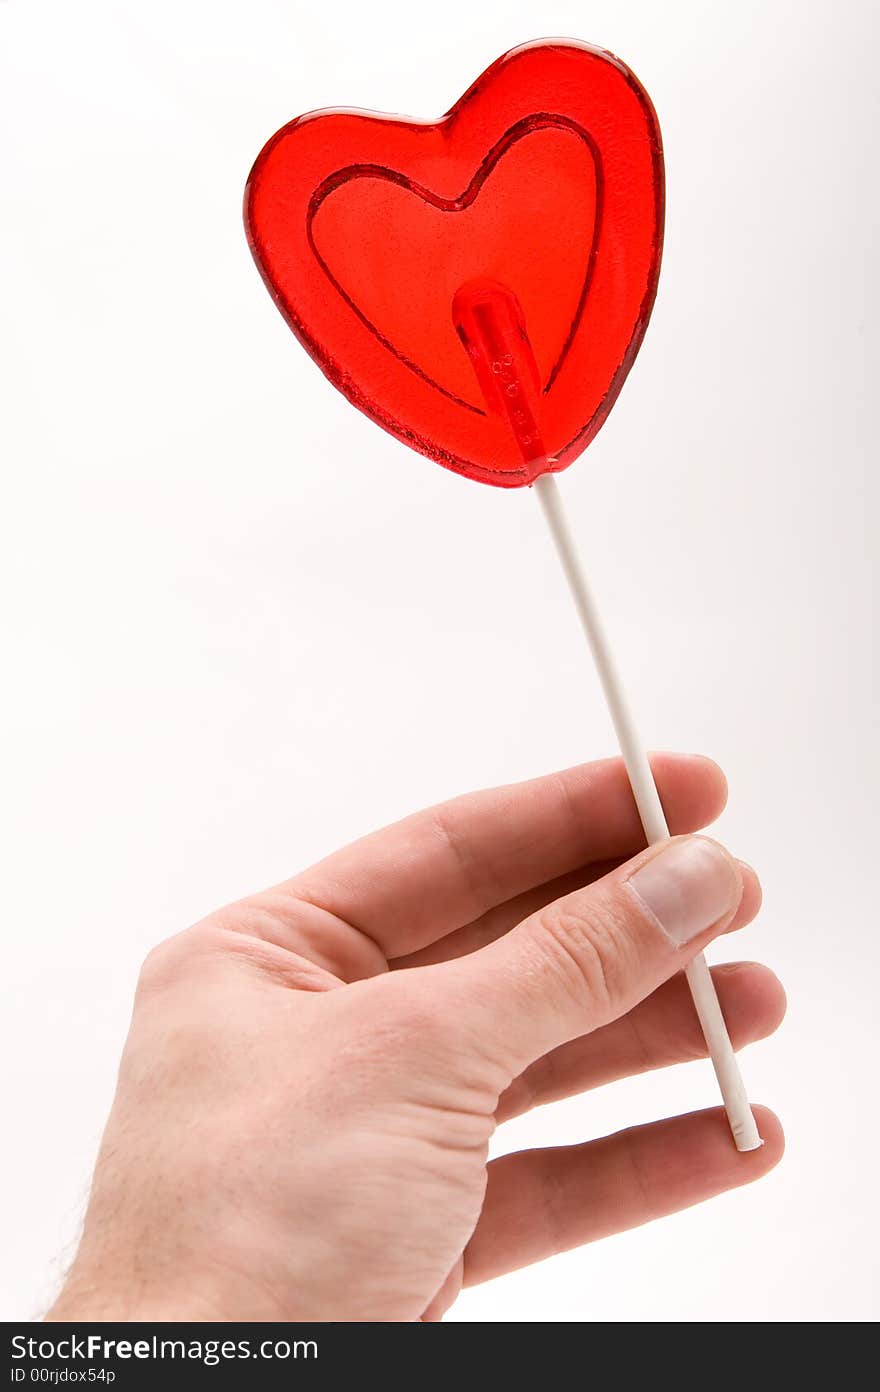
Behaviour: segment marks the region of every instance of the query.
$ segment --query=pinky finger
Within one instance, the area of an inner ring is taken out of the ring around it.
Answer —
[[[741,1154],[733,1148],[723,1110],[718,1108],[636,1127],[596,1141],[577,1146],[519,1152],[499,1158],[489,1165],[487,1193],[481,1217],[465,1254],[464,1284],[473,1285],[580,1245],[638,1226],[759,1178],[775,1166],[784,1151],[782,1126],[773,1113],[763,1107],[754,1109],[765,1145],[756,1151]]]

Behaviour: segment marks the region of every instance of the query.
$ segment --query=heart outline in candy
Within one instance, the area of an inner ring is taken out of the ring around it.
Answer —
[[[601,155],[589,133],[563,116],[546,113],[536,113],[523,118],[504,134],[485,157],[459,197],[444,199],[395,170],[380,166],[350,166],[330,175],[311,197],[307,224],[309,243],[317,260],[333,285],[379,342],[437,390],[448,396],[463,408],[486,414],[485,407],[475,406],[452,393],[394,344],[365,314],[341,284],[323,257],[314,240],[313,229],[314,220],[325,198],[343,183],[365,177],[384,179],[397,184],[425,202],[441,211],[453,213],[464,211],[476,200],[496,166],[518,140],[537,130],[554,127],[569,129],[583,140],[590,152],[596,172],[597,200],[592,237],[577,307],[565,339],[543,387],[543,393],[549,392],[564,362],[583,315],[596,256],[602,212],[602,192]]]

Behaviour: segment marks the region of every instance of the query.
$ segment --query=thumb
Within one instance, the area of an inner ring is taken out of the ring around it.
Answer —
[[[718,843],[701,836],[684,836],[654,846],[591,885],[551,903],[493,943],[459,960],[429,969],[448,1019],[455,1020],[457,1035],[472,1034],[478,1051],[512,1076],[549,1051],[622,1015],[679,970],[732,921],[744,892],[740,866]]]

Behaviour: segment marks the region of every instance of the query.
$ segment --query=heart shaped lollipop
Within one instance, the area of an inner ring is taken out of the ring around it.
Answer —
[[[553,478],[589,444],[611,409],[641,343],[656,293],[662,244],[663,168],[659,127],[649,98],[632,73],[612,55],[579,43],[556,41],[522,46],[492,65],[441,121],[424,123],[351,111],[312,112],[288,124],[268,142],[254,165],[246,190],[245,221],[253,256],[281,312],[324,373],[360,409],[413,448],[466,477],[508,488],[534,484],[594,656],[648,841],[669,837],[662,807]],[[686,971],[738,1148],[754,1149],[760,1142],[705,959],[698,955]]]
[[[587,446],[607,416],[641,343],[655,295],[662,247],[663,167],[659,129],[650,99],[633,75],[613,56],[581,44],[560,41],[522,46],[494,63],[441,121],[425,123],[351,111],[312,112],[288,124],[268,142],[255,163],[246,189],[245,220],[252,253],[271,293],[299,339],[330,380],[361,410],[409,445],[462,475],[508,488],[528,484],[538,471],[564,468]],[[542,441],[551,464],[525,460],[506,418],[487,403],[460,343],[449,308],[464,286],[489,280],[506,289],[517,304],[535,368]]]

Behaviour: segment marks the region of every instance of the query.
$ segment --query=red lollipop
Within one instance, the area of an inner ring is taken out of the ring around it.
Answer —
[[[469,478],[507,488],[535,484],[599,672],[649,843],[669,837],[664,814],[552,476],[575,460],[599,430],[619,393],[645,332],[656,292],[662,245],[664,194],[661,136],[652,104],[635,76],[613,55],[579,43],[557,40],[518,47],[490,66],[443,119],[421,122],[356,111],[309,112],[285,126],[264,147],[251,172],[245,196],[245,222],[252,253],[270,292],[296,335],[332,383],[368,416],[414,449]],[[738,1149],[761,1145],[705,960],[699,955],[686,970]]]
[[[441,121],[424,123],[353,111],[312,112],[286,125],[263,147],[247,184],[244,218],[253,255],[281,312],[324,373],[355,405],[404,442],[459,473],[504,487],[523,486],[542,470],[565,468],[587,446],[611,409],[642,340],[655,295],[662,247],[663,167],[659,128],[649,97],[631,73],[613,56],[583,45],[559,41],[524,45],[494,63]],[[450,306],[468,283],[488,280],[506,288],[518,303],[521,329],[530,346],[546,454],[554,461],[537,470],[524,458],[505,416],[487,403],[455,333]]]

